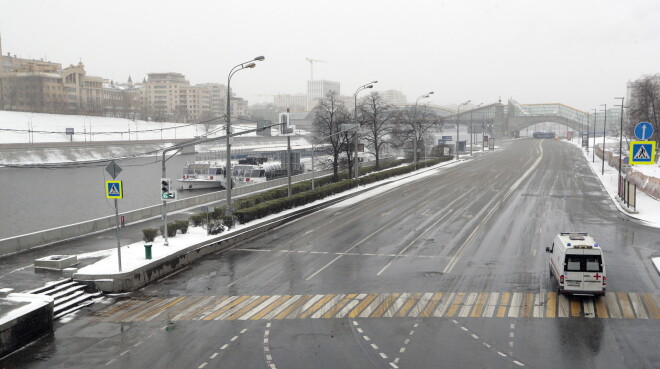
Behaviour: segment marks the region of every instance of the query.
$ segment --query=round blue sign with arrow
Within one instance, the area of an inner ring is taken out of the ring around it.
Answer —
[[[634,132],[636,137],[640,140],[644,141],[651,137],[653,134],[654,130],[652,125],[648,122],[641,122],[636,125]]]

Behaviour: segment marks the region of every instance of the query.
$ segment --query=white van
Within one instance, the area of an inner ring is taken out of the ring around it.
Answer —
[[[551,254],[549,263],[550,277],[554,277],[557,283],[559,293],[593,295],[604,295],[606,288],[606,274],[602,250],[592,237],[585,233],[562,233],[556,236],[551,247],[546,247],[546,252]]]

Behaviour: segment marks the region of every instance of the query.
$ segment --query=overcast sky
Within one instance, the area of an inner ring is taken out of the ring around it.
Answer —
[[[451,105],[470,99],[475,103],[489,103],[512,98],[521,103],[542,103],[559,102],[587,111],[602,104],[616,104],[614,97],[625,95],[626,83],[643,75],[660,73],[660,0],[561,0],[547,1],[525,0],[462,0],[440,1],[338,0],[332,1],[272,0],[232,1],[110,0],[106,1],[0,0],[0,30],[3,52],[29,58],[42,58],[68,65],[82,60],[89,74],[120,81],[132,76],[133,81],[141,81],[149,72],[180,72],[193,84],[211,82],[226,83],[228,71],[235,65],[260,55],[267,57],[256,68],[239,72],[232,79],[232,89],[240,96],[254,102],[272,101],[272,95],[280,93],[305,93],[311,67],[305,58],[325,60],[314,65],[314,78],[340,81],[342,95],[352,95],[357,87],[372,80],[379,80],[376,90],[399,89],[411,100],[431,90],[435,92],[431,100],[434,104]]]

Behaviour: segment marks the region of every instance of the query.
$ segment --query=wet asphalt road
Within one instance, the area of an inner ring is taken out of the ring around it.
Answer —
[[[130,298],[110,298],[58,325],[55,334],[2,361],[3,367],[65,368],[397,368],[655,368],[660,367],[659,278],[648,258],[660,252],[660,232],[631,220],[617,211],[575,147],[559,141],[519,140],[505,150],[473,159],[458,166],[440,169],[432,175],[359,202],[348,201],[308,216],[221,254],[213,255],[176,274],[138,292]],[[551,311],[554,288],[549,279],[545,248],[560,231],[587,231],[603,245],[608,274],[608,288],[614,299],[572,298],[565,301],[568,317],[561,317],[561,302]],[[370,299],[391,302],[386,312],[376,309],[370,317],[352,316],[350,311]],[[330,301],[314,314],[307,314],[301,304]],[[280,310],[259,309],[269,301],[282,301]],[[299,309],[292,319],[283,317],[292,310],[281,310],[286,306]],[[588,307],[598,306],[598,317],[589,316]],[[602,317],[602,306],[607,306],[608,318]],[[33,272],[28,268],[9,277]],[[220,309],[235,304],[236,310]]]

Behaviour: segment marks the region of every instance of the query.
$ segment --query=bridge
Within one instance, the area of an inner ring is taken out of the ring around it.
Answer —
[[[547,122],[561,124],[579,132],[586,131],[589,126],[589,131],[593,132],[595,121],[597,131],[602,132],[605,124],[609,127],[617,127],[620,119],[620,108],[607,109],[607,113],[601,110],[594,115],[560,103],[536,104],[521,104],[511,98],[506,105],[499,102],[460,112],[457,117],[455,109],[438,106],[431,106],[439,115],[463,125],[464,124],[482,125],[499,137],[511,137],[513,130],[521,130],[539,123]]]

